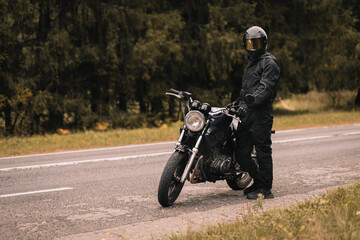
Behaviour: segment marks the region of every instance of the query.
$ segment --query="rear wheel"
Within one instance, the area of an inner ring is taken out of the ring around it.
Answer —
[[[234,190],[242,190],[244,189],[251,183],[252,179],[249,174],[250,173],[244,172],[242,172],[232,179],[226,179],[226,181],[229,187]]]
[[[175,201],[179,195],[183,187],[184,183],[181,183],[180,180],[185,168],[187,161],[188,155],[184,153],[180,152],[174,152],[170,157],[164,169],[159,183],[158,192],[158,202],[164,207],[168,207],[172,205]]]

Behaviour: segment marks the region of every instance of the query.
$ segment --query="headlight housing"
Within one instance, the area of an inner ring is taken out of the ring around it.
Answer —
[[[190,131],[197,132],[203,129],[203,128],[205,124],[205,119],[204,115],[200,112],[196,110],[191,110],[193,111],[188,112],[185,117],[185,124],[186,126]]]

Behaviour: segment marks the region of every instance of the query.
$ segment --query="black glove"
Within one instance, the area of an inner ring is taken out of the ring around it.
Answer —
[[[234,106],[232,102],[231,104],[227,105],[228,113],[232,115],[237,115],[237,108],[235,107]]]
[[[237,99],[229,104],[227,105],[226,106],[226,107],[231,108],[238,106],[238,105],[240,101],[239,97],[238,99]]]
[[[252,94],[247,94],[245,97],[245,101],[247,104],[251,104],[255,102],[255,96]]]
[[[237,110],[237,113],[236,113],[238,117],[243,118],[246,116],[248,106],[247,105],[244,101],[240,101],[238,106],[239,106]]]

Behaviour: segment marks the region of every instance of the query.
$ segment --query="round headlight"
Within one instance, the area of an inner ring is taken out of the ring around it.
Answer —
[[[205,124],[205,118],[203,114],[201,112],[197,111],[190,111],[185,117],[185,124],[186,126],[190,131],[197,132],[203,129],[203,128]]]

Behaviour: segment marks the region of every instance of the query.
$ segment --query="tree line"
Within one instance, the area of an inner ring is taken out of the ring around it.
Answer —
[[[58,127],[81,130],[91,128],[98,122],[108,122],[113,127],[130,128],[148,126],[154,121],[176,116],[176,102],[163,94],[170,88],[192,91],[198,99],[217,105],[226,104],[238,96],[245,66],[248,60],[242,45],[243,32],[250,26],[257,25],[265,29],[269,37],[269,51],[278,58],[281,69],[280,96],[292,93],[305,93],[311,90],[326,91],[358,88],[360,83],[360,2],[356,0],[271,0],[130,0],[0,0],[0,135],[28,135],[55,131]]]

